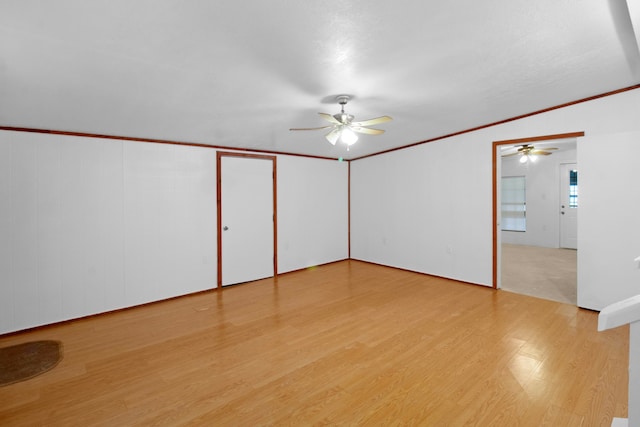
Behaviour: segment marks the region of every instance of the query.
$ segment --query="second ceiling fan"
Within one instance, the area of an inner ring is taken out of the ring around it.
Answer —
[[[517,146],[517,150],[512,153],[502,155],[502,157],[509,157],[518,155],[521,156],[520,161],[522,164],[530,160],[535,162],[535,156],[542,155],[547,156],[551,154],[553,150],[559,149],[555,147],[546,147],[539,149],[529,144],[525,144],[523,145]]]

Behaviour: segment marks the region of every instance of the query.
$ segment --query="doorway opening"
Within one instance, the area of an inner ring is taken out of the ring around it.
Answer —
[[[493,287],[541,298],[577,305],[577,230],[567,231],[568,224],[576,226],[577,220],[564,225],[565,232],[574,238],[575,249],[567,249],[561,243],[562,216],[566,215],[570,201],[567,189],[567,200],[560,200],[565,191],[562,187],[563,167],[570,171],[577,170],[577,138],[583,136],[583,132],[543,136],[513,140],[495,141],[492,146],[493,168]],[[572,208],[573,218],[577,218],[577,208]],[[503,189],[502,182],[507,182],[507,188]],[[577,202],[577,194],[570,202]],[[575,192],[578,187],[574,186],[570,190]],[[516,184],[522,184],[521,192]]]

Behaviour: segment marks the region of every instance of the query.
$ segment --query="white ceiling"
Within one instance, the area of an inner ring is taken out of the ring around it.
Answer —
[[[0,125],[167,140],[348,159],[391,149],[638,84],[640,80],[639,22],[640,0],[453,0],[449,1],[385,0],[326,1],[268,0],[3,0],[0,4]],[[381,136],[364,135],[347,153],[345,145],[330,146],[322,131],[290,132],[290,127],[312,127],[325,125],[316,112],[338,113],[333,96],[344,93],[355,96],[345,109],[359,120],[390,114],[395,120],[377,126],[387,131]]]

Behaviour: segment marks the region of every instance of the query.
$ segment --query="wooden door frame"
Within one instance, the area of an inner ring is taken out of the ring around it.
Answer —
[[[497,147],[504,145],[511,145],[529,143],[539,141],[574,138],[582,137],[586,134],[582,131],[562,134],[547,135],[507,140],[492,141],[492,150],[492,240],[492,285],[493,289],[497,289],[498,275],[498,235],[497,214],[498,210],[497,201],[497,189],[498,185],[497,168],[498,163]]]
[[[278,275],[277,264],[277,157],[268,155],[253,154],[217,151],[216,156],[216,165],[217,183],[216,187],[217,195],[217,289],[222,289],[222,195],[222,185],[221,181],[222,157],[236,157],[252,159],[269,160],[272,162],[272,177],[273,199],[273,273],[274,277]]]

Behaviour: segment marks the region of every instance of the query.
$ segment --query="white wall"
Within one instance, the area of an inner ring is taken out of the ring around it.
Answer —
[[[492,141],[583,131],[589,136],[601,136],[628,131],[640,131],[637,113],[640,102],[640,90],[636,89],[495,126],[410,148],[352,162],[352,205],[351,254],[354,258],[490,286],[492,282]],[[627,155],[620,157],[617,165],[599,164],[599,160],[606,152],[593,150],[582,153],[578,139],[578,156],[581,178],[597,165],[599,173],[615,174],[619,168],[634,169],[637,156]],[[613,292],[611,288],[623,286],[619,284],[602,284],[597,286],[587,308],[599,309],[609,300],[608,295],[628,295],[628,291]],[[584,237],[585,228],[579,225],[578,254],[589,249],[583,246],[602,244]],[[626,187],[616,186],[608,189],[608,197],[626,197]],[[599,268],[602,275],[614,274],[615,266],[602,264]],[[584,264],[579,264],[578,293],[585,277]],[[633,204],[628,214],[634,218],[640,217],[640,206]],[[580,208],[579,224],[585,214],[584,203]],[[584,200],[584,181],[581,181],[581,204]],[[594,200],[591,204],[602,205],[606,200]]]
[[[288,156],[278,156],[278,272],[282,273],[348,258],[348,164],[343,162]]]
[[[0,131],[0,334],[216,287],[215,188],[215,149],[39,134]],[[351,253],[354,258],[490,286],[492,278],[492,228],[491,159],[492,141],[582,131],[598,145],[591,147],[578,140],[581,201],[578,235],[578,302],[582,307],[600,309],[612,301],[638,293],[626,260],[637,255],[638,236],[631,222],[640,216],[638,197],[629,196],[628,186],[596,183],[615,181],[622,173],[630,183],[636,183],[637,140],[613,134],[640,131],[637,110],[640,103],[640,90],[634,90],[403,150],[355,161],[351,165]],[[347,257],[347,163],[278,155],[279,270],[283,272]],[[611,202],[625,200],[623,212],[612,212]],[[611,152],[601,148],[611,143]]]
[[[214,288],[217,282],[216,189],[216,150],[205,148],[29,133],[0,131],[0,334]],[[279,155],[278,161],[279,267],[280,272],[347,258],[347,163]]]
[[[216,225],[217,206],[215,192],[216,173],[215,162],[215,151],[196,147],[125,142],[122,161],[123,177],[123,200],[107,197],[105,204],[121,205],[124,213],[122,228],[112,230],[123,234],[123,252],[116,257],[124,266],[124,287],[126,298],[122,306],[129,306],[181,295],[215,287],[217,278]],[[106,197],[99,189],[84,197]],[[88,241],[87,251],[93,251],[92,241]],[[79,141],[78,145],[88,142],[95,141]]]
[[[612,303],[640,293],[640,270],[633,260],[640,255],[640,228],[637,223],[640,218],[640,168],[635,164],[640,157],[640,132],[634,132],[586,137],[580,142],[578,151],[580,208],[578,222],[579,243],[578,258],[578,306],[600,309]]]
[[[549,156],[539,156],[536,162],[519,163],[519,155],[502,159],[502,176],[526,176],[526,231],[522,232],[506,231],[501,232],[502,242],[505,243],[553,248],[558,248],[560,239],[559,216],[560,182],[560,163],[576,163],[576,148],[556,152]]]
[[[477,161],[484,157],[486,149],[483,144],[470,139],[466,141],[439,141],[404,150],[352,162],[351,253],[353,258],[475,283],[489,283],[491,276],[491,264],[484,255],[491,253],[491,161]],[[489,185],[476,177],[489,177]]]

